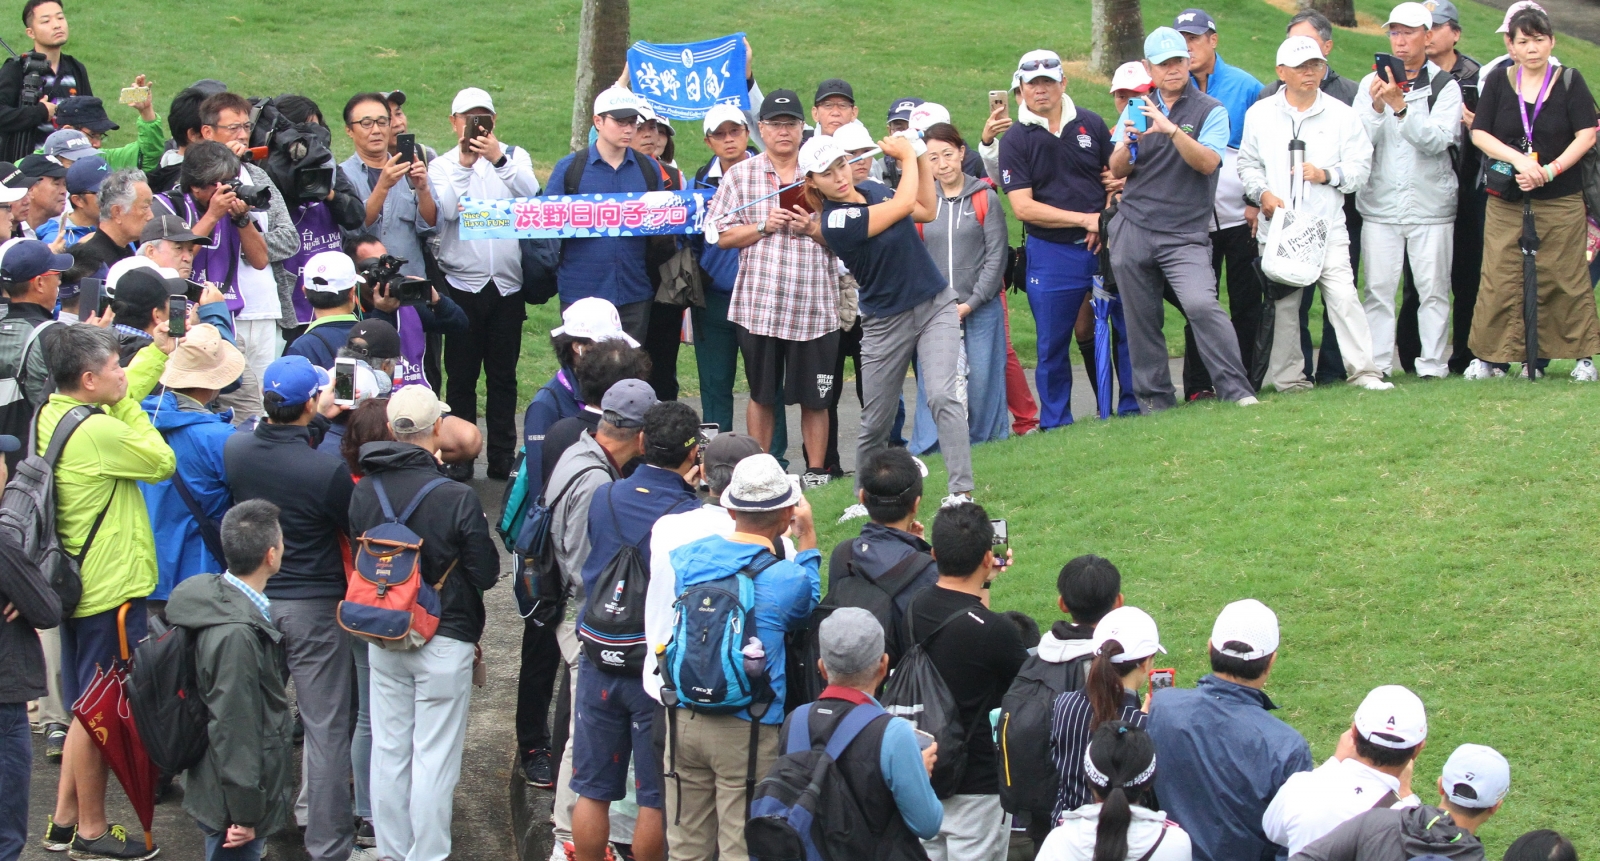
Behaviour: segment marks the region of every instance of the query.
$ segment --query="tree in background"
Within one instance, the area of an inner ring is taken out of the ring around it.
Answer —
[[[1356,27],[1357,23],[1353,0],[1301,0],[1300,5],[1302,9],[1310,8],[1326,16],[1333,24],[1343,27]]]
[[[1090,58],[1090,72],[1109,79],[1121,63],[1142,59],[1144,33],[1140,0],[1092,0],[1092,46]]]
[[[581,14],[577,61],[575,96],[572,119],[571,147],[574,152],[587,147],[594,100],[601,91],[619,79],[626,62],[626,56],[630,43],[630,0],[584,0]]]

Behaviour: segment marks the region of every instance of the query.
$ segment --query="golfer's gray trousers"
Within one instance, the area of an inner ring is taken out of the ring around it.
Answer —
[[[1176,405],[1163,326],[1164,315],[1163,298],[1164,287],[1170,284],[1192,329],[1201,358],[1214,383],[1218,397],[1232,402],[1254,395],[1241,361],[1235,329],[1219,303],[1210,238],[1206,233],[1180,234],[1155,232],[1132,222],[1124,213],[1117,214],[1110,226],[1111,261],[1128,327],[1127,337],[1132,366],[1134,393],[1144,414]]]
[[[928,404],[938,430],[938,440],[948,474],[948,491],[970,493],[974,488],[966,408],[957,371],[962,337],[954,290],[947,288],[930,300],[901,313],[882,317],[866,317],[862,319],[861,368],[864,402],[856,461],[857,485],[868,457],[887,445],[910,364],[916,357]]]

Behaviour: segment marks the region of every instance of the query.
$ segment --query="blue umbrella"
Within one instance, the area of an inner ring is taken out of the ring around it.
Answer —
[[[1098,274],[1093,277],[1093,284],[1091,304],[1094,317],[1095,363],[1094,373],[1097,385],[1097,406],[1100,419],[1108,419],[1113,413],[1112,369],[1115,358],[1111,322],[1113,303],[1120,305],[1120,296],[1107,292],[1104,288],[1104,277]]]

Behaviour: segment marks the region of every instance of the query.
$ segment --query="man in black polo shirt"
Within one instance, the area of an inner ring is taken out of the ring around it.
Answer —
[[[78,60],[62,51],[69,37],[69,30],[62,3],[58,0],[26,0],[21,15],[27,34],[32,41],[32,53],[43,57],[45,67],[40,74],[41,91],[33,102],[24,104],[22,97],[25,80],[23,60],[13,57],[0,64],[0,133],[5,133],[5,158],[18,159],[33,151],[48,136],[58,102],[69,97],[92,94],[86,69]]]
[[[1040,427],[1048,429],[1073,423],[1070,405],[1073,374],[1070,358],[1074,328],[1097,269],[1099,214],[1105,207],[1106,193],[1102,177],[1107,168],[1112,148],[1109,130],[1100,116],[1076,105],[1065,94],[1061,61],[1053,51],[1036,50],[1022,56],[1015,76],[1020,80],[1020,119],[1001,140],[999,165],[1002,185],[1018,218],[1025,223],[1028,267],[1027,291],[1038,334],[1038,361],[1035,374],[1041,404]],[[1117,359],[1123,379],[1133,379],[1125,342],[1118,345]],[[1125,327],[1118,308],[1115,327]]]
[[[992,548],[994,530],[983,508],[970,502],[941,509],[932,526],[932,549],[939,571],[938,583],[915,598],[906,614],[911,642],[921,641],[956,703],[961,725],[969,732],[965,771],[954,792],[941,800],[945,812],[938,836],[923,843],[931,861],[996,861],[1005,857],[1009,833],[999,800],[995,749],[989,715],[1011,684],[1028,655],[1018,630],[1010,620],[986,607],[989,584],[998,570]],[[943,630],[934,631],[949,619]]]

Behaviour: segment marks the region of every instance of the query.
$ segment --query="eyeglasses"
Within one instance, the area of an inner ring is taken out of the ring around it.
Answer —
[[[730,130],[714,130],[706,136],[714,139],[723,140],[730,140],[735,139],[741,135],[741,133],[747,134],[747,131],[742,125]]]
[[[762,120],[761,125],[765,126],[777,131],[794,131],[798,129],[802,126],[802,122],[798,120]]]
[[[1030,72],[1037,71],[1041,69],[1058,69],[1062,66],[1060,60],[1055,58],[1047,58],[1043,59],[1025,61],[1019,64],[1018,70],[1024,72]]]
[[[853,103],[847,101],[831,99],[820,103],[815,106],[818,109],[823,109],[840,111],[847,110],[854,107]]]
[[[368,117],[353,121],[348,125],[359,126],[361,129],[370,131],[373,127],[384,128],[390,127],[390,120],[388,117]]]
[[[254,126],[253,122],[248,122],[237,123],[226,125],[211,124],[213,128],[230,133],[248,132],[252,130]]]

